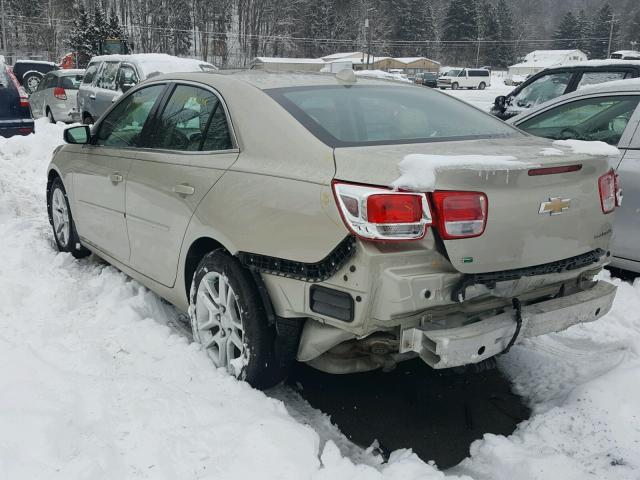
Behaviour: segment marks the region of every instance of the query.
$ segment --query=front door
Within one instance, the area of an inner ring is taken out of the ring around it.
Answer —
[[[238,157],[238,152],[231,138],[225,109],[217,94],[210,89],[193,85],[176,85],[162,112],[158,116],[146,148],[142,150],[132,164],[127,181],[126,202],[126,217],[131,247],[131,266],[141,273],[164,285],[171,287],[175,283],[178,261],[182,243],[188,224],[195,210],[206,194]]]
[[[88,242],[119,261],[128,262],[130,250],[125,217],[125,194],[127,177],[150,112],[165,88],[163,83],[138,90],[127,96],[97,126],[92,144],[85,147],[84,152],[73,173],[74,209],[77,230],[82,239]]]

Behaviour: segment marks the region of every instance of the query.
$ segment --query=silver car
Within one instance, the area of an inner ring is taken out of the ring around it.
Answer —
[[[29,102],[34,118],[47,117],[52,124],[58,121],[67,123],[72,122],[76,122],[80,120],[80,115],[77,109],[77,93],[85,70],[77,69],[62,70],[55,70],[46,74],[40,82],[35,92],[30,95]]]
[[[78,99],[78,107],[83,123],[92,124],[124,93],[138,83],[157,74],[174,72],[207,71],[217,70],[214,65],[200,60],[175,57],[165,54],[147,54],[117,55],[106,55],[93,57],[88,66],[79,90]]]
[[[599,84],[556,98],[507,121],[532,134],[553,139],[599,140],[618,147],[621,153],[616,165],[624,200],[616,215],[611,250],[613,255],[611,265],[615,267],[640,273],[640,127],[640,79],[626,80]]]
[[[193,333],[216,365],[260,388],[279,382],[294,358],[326,372],[345,373],[392,367],[398,362],[418,357],[434,368],[447,368],[482,362],[508,350],[519,339],[562,330],[574,324],[598,319],[611,308],[616,287],[595,277],[605,264],[617,200],[614,175],[606,155],[590,156],[566,150],[561,158],[543,155],[552,142],[525,134],[482,111],[441,92],[406,83],[357,76],[353,74],[279,74],[253,72],[173,74],[155,77],[129,90],[91,129],[85,125],[66,129],[66,144],[55,152],[48,171],[47,196],[50,220],[58,249],[79,256],[96,253],[189,314]]]

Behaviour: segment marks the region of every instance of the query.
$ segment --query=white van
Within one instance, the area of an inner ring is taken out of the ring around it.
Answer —
[[[448,71],[438,79],[437,86],[442,89],[450,88],[454,90],[460,88],[477,89],[482,90],[491,85],[491,75],[489,70],[485,69],[479,69],[464,68],[460,69],[453,69]]]

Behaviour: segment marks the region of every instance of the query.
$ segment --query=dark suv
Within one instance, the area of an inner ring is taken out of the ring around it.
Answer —
[[[491,110],[492,114],[504,120],[512,117],[530,108],[567,93],[592,85],[612,81],[640,77],[640,61],[610,60],[596,60],[576,63],[569,65],[546,69],[532,76],[506,96],[497,96]]]
[[[13,71],[18,81],[24,88],[30,94],[36,91],[42,78],[49,72],[59,68],[55,63],[51,62],[31,60],[17,60],[13,67]]]
[[[33,132],[34,126],[26,93],[13,74],[9,67],[0,61],[0,136],[5,137],[10,137],[16,135],[27,135]]]

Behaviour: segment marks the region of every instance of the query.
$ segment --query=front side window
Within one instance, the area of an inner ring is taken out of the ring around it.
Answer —
[[[625,78],[626,72],[622,71],[612,72],[607,72],[602,71],[598,72],[585,72],[582,76],[577,88],[579,90],[590,85],[594,85],[617,80],[621,80]]]
[[[157,128],[152,141],[152,148],[157,148],[187,151],[200,151],[208,129],[212,113],[217,110],[219,102],[218,97],[213,93],[201,88],[184,85],[178,85],[173,92],[159,119]]]
[[[517,131],[494,117],[446,95],[422,87],[374,85],[339,86],[335,85],[270,89],[266,91],[312,133],[325,143],[333,147],[403,143],[419,143],[448,140],[518,136]]]
[[[106,62],[100,72],[99,77],[97,83],[97,87],[100,88],[112,90],[116,90],[116,78],[118,70],[119,64],[116,62]]]
[[[511,105],[515,107],[528,108],[538,105],[564,94],[571,79],[573,74],[569,72],[544,75],[522,89],[511,101]]]
[[[93,65],[89,65],[84,74],[82,81],[83,84],[90,84],[92,83],[94,79],[98,69],[98,65],[96,64],[91,64]]]
[[[628,123],[640,100],[640,96],[617,96],[613,97],[599,97],[580,100],[558,106],[518,125],[522,129],[534,135],[554,139],[574,139],[592,141],[602,141],[613,145],[617,145]]]
[[[135,147],[140,145],[140,137],[152,107],[165,87],[164,85],[154,85],[137,91],[123,98],[100,124],[97,140],[98,145],[124,148],[129,147]]]
[[[120,90],[123,85],[127,85],[129,88],[139,83],[139,79],[136,70],[130,65],[121,65],[118,74],[117,86]]]

